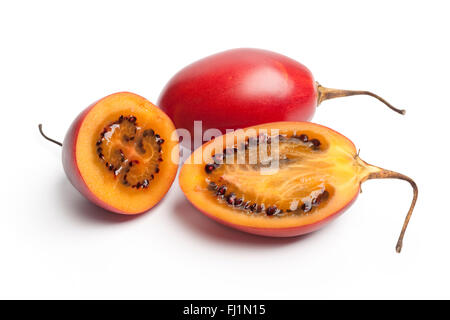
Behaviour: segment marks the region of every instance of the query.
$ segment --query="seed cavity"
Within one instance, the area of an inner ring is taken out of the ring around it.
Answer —
[[[267,215],[271,216],[277,213],[278,213],[279,210],[278,209],[276,206],[269,206],[271,207],[267,208],[266,213]]]
[[[112,173],[114,177],[119,179],[122,185],[137,189],[147,189],[155,176],[160,171],[159,164],[163,159],[161,146],[165,141],[151,129],[143,129],[138,126],[138,122],[136,117],[132,115],[128,116],[120,115],[119,119],[109,124],[100,132],[100,138],[95,142],[96,152],[100,161],[104,163],[106,169]]]
[[[323,144],[319,138],[305,133],[299,133],[290,136],[281,134],[276,136],[262,135],[250,137],[239,145],[225,148],[219,153],[212,154],[210,161],[204,165],[204,169],[207,174],[207,187],[220,203],[245,213],[258,215],[262,214],[268,217],[281,217],[291,215],[303,215],[310,214],[328,199],[332,188],[321,181],[315,181],[307,172],[303,172],[301,168],[309,166],[315,153],[321,150]],[[259,169],[270,167],[273,161],[272,146],[274,142],[279,149],[278,158],[280,170],[285,169],[285,172],[279,180],[275,177],[271,183],[259,174]],[[257,163],[249,163],[251,151],[256,153]],[[238,158],[244,156],[245,163],[238,163]],[[267,148],[266,154],[262,155],[260,148]],[[284,190],[282,195],[273,194],[280,190]],[[290,173],[292,167],[294,171]]]
[[[310,140],[310,142],[311,143],[313,148],[316,149],[320,146],[321,143],[320,142],[318,139],[314,139]]]

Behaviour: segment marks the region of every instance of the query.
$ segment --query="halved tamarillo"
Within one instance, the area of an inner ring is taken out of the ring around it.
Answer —
[[[395,178],[404,180],[410,183],[414,191],[411,205],[406,217],[396,248],[400,253],[404,234],[416,202],[418,194],[417,185],[412,179],[402,174],[371,165],[360,159],[353,143],[341,134],[326,127],[308,122],[278,122],[251,127],[217,137],[194,151],[181,168],[179,180],[182,189],[188,200],[205,215],[221,223],[236,229],[255,234],[276,237],[287,237],[300,235],[316,230],[346,210],[357,198],[362,183],[369,179]]]
[[[368,91],[338,90],[323,87],[315,81],[311,72],[302,64],[286,56],[266,50],[246,48],[240,48],[222,52],[206,57],[187,66],[174,75],[165,86],[158,100],[158,106],[168,114],[174,122],[177,128],[183,128],[188,130],[194,138],[194,121],[202,121],[202,127],[203,131],[214,128],[225,134],[227,129],[239,129],[259,124],[280,121],[308,121],[313,117],[316,107],[323,101],[339,97],[358,95],[368,95],[376,98],[398,113],[405,114],[404,110],[397,109],[382,98]]]
[[[124,214],[136,214],[144,212],[150,209],[162,199],[172,184],[177,172],[178,164],[178,143],[173,123],[165,113],[141,96],[127,92],[119,92],[103,98],[94,103],[84,110],[73,122],[66,135],[63,144],[44,135],[41,124],[39,127],[41,134],[49,140],[62,146],[62,157],[64,170],[71,183],[84,196],[95,204],[112,212]]]

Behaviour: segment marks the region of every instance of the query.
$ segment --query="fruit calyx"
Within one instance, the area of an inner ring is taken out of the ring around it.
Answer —
[[[418,187],[414,180],[407,176],[397,172],[385,169],[370,165],[361,160],[358,154],[355,157],[356,161],[366,169],[365,174],[361,179],[360,184],[368,180],[373,179],[397,179],[407,181],[411,186],[413,190],[413,196],[410,207],[405,218],[396,246],[396,252],[400,253],[403,245],[403,239],[418,197]]]
[[[356,95],[366,95],[371,96],[377,99],[383,103],[388,107],[394,111],[400,114],[404,115],[407,111],[403,109],[398,109],[381,97],[369,91],[351,90],[347,90],[328,88],[324,87],[317,82],[316,83],[318,95],[317,105],[320,105],[323,101],[341,97],[344,97]]]

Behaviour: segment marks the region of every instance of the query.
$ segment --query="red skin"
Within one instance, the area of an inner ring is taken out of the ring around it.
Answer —
[[[92,104],[79,114],[77,118],[72,123],[64,139],[62,151],[62,161],[64,170],[69,180],[76,189],[85,197],[93,203],[100,207],[112,212],[124,214],[125,213],[99,199],[95,194],[93,194],[86,184],[82,176],[76,163],[76,143],[81,125],[86,116],[89,112],[97,103],[98,101]]]
[[[62,151],[62,161],[64,170],[70,182],[80,193],[94,204],[111,212],[122,214],[129,214],[118,209],[103,201],[96,196],[88,187],[81,174],[76,162],[76,146],[79,130],[85,118],[91,109],[100,101],[108,97],[110,96],[107,96],[93,103],[80,113],[72,123],[66,134],[63,144]],[[110,95],[120,94],[118,92]]]
[[[280,54],[264,50],[243,48],[230,50],[209,56],[190,65],[181,70],[168,82],[159,99],[158,106],[168,114],[174,122],[176,127],[188,129],[193,137],[193,130],[194,120],[202,120],[203,130],[217,128],[224,134],[226,129],[234,129],[243,128],[263,123],[282,121],[307,121],[311,119],[315,111],[318,97],[316,84],[311,73],[305,66],[294,60]]]
[[[204,214],[210,218],[222,224],[227,226],[247,233],[270,237],[291,237],[303,235],[317,230],[323,227],[346,211],[356,200],[359,193],[358,191],[351,200],[342,208],[336,212],[317,222],[312,224],[297,226],[299,227],[281,228],[258,228],[234,224],[228,221],[220,219],[217,217],[207,212],[205,209],[198,206],[191,202],[194,206]]]

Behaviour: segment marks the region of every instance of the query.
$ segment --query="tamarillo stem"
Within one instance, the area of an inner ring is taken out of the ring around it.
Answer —
[[[406,110],[397,108],[393,106],[385,100],[379,96],[369,91],[346,90],[327,88],[323,86],[316,82],[318,93],[318,100],[317,104],[319,104],[326,100],[342,97],[357,95],[368,95],[373,97],[377,99],[383,103],[391,109],[396,112],[403,115],[406,113]]]
[[[413,189],[413,198],[409,209],[403,224],[396,246],[396,250],[399,254],[402,248],[404,235],[409,222],[417,200],[418,196],[418,188],[416,183],[409,177],[399,173],[389,170],[381,169],[381,171],[373,172],[368,175],[364,181],[371,179],[388,179],[390,178],[403,180],[409,182]]]
[[[44,134],[43,130],[42,129],[42,124],[39,124],[38,127],[41,134],[45,139],[54,143],[60,146],[64,145],[60,142],[50,138]]]

